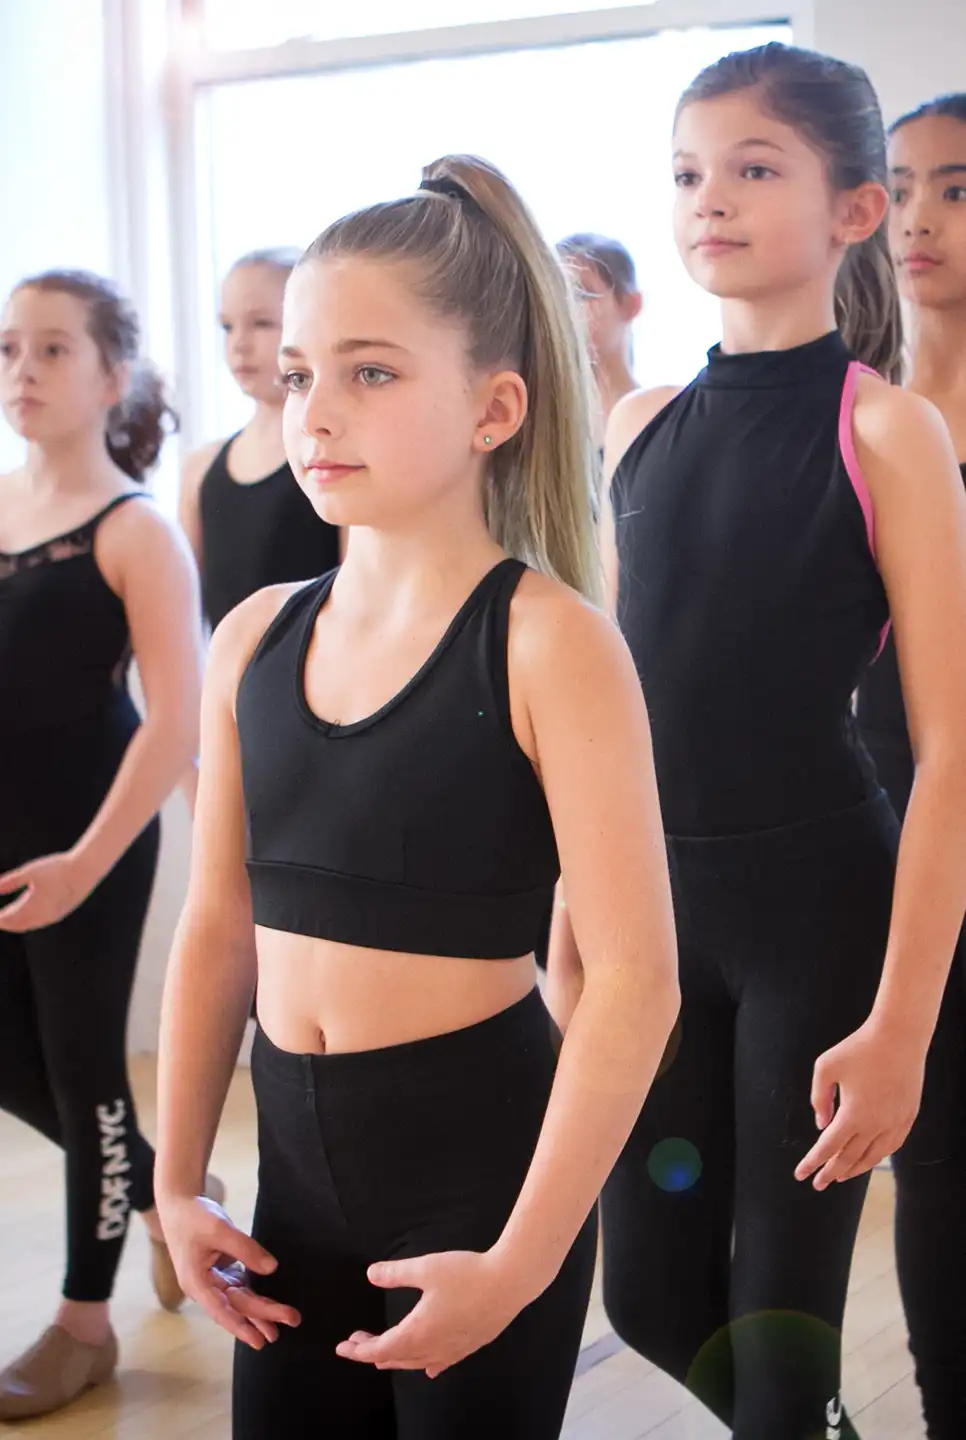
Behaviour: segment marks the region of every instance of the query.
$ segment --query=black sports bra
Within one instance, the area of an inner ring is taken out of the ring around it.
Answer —
[[[508,622],[511,599],[526,566],[507,558],[488,573],[463,605],[430,658],[398,694],[370,717],[344,727],[321,720],[309,709],[303,688],[304,667],[315,621],[331,590],[337,571],[309,584],[290,597],[266,632],[240,680],[236,706],[248,831],[247,863],[256,925],[381,950],[484,959],[515,958],[535,948],[559,872],[556,844],[544,793],[511,728],[507,661]]]

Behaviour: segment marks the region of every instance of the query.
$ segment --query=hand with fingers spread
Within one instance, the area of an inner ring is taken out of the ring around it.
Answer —
[[[821,1137],[797,1167],[795,1175],[801,1182],[813,1176],[816,1190],[862,1175],[901,1147],[913,1126],[921,1099],[926,1055],[922,1045],[871,1019],[851,1035],[818,1058],[815,1064],[811,1100]]]
[[[276,1261],[262,1246],[232,1224],[224,1210],[207,1196],[160,1196],[158,1206],[166,1240],[181,1286],[225,1331],[257,1351],[278,1338],[279,1325],[298,1326],[301,1318],[297,1311],[268,1297],[256,1294],[247,1283],[248,1272],[266,1275],[275,1271]]]
[[[538,1293],[528,1289],[522,1276],[508,1267],[494,1251],[482,1252],[451,1251],[396,1261],[375,1263],[368,1269],[369,1282],[384,1289],[401,1288],[420,1290],[423,1296],[403,1320],[378,1336],[358,1331],[337,1346],[337,1353],[344,1358],[373,1365],[378,1369],[423,1370],[432,1379],[496,1338]]]
[[[84,872],[79,862],[69,852],[43,856],[0,876],[0,896],[15,896],[0,911],[0,930],[16,933],[23,933],[55,924],[73,911],[88,897],[96,882]]]

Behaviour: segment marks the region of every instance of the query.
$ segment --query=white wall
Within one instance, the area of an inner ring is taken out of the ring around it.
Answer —
[[[865,67],[879,93],[887,123],[927,99],[951,90],[966,90],[966,0],[814,0],[814,47]]]

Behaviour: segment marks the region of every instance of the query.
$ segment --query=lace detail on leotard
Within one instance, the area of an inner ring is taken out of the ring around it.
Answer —
[[[72,530],[22,551],[12,553],[0,551],[0,582],[24,571],[34,569],[44,565],[69,560],[92,553],[98,527],[103,519],[119,505],[132,498],[139,498],[143,492],[137,491],[119,495],[99,512]]]

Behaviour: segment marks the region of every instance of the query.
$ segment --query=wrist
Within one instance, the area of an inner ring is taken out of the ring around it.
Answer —
[[[502,1236],[487,1253],[499,1272],[501,1293],[505,1294],[521,1310],[538,1298],[549,1286],[557,1276],[564,1257],[555,1258],[532,1246],[528,1247]]]
[[[90,845],[82,838],[65,853],[78,887],[85,895],[94,890],[108,872],[109,866],[105,867]]]
[[[935,1016],[922,1016],[908,1006],[885,1002],[876,1002],[870,1014],[867,1026],[877,1038],[898,1050],[925,1052],[929,1045],[935,1026]]]

